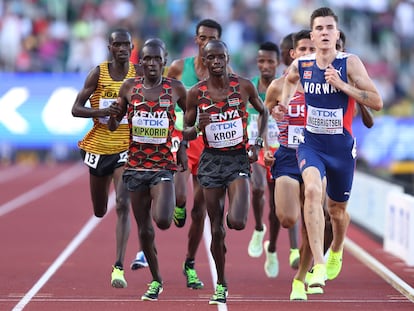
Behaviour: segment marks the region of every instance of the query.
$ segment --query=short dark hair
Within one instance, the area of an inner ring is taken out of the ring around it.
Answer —
[[[294,33],[291,33],[282,38],[280,45],[280,48],[283,50],[288,50],[293,49],[293,37]]]
[[[144,48],[146,46],[160,46],[164,52],[164,57],[167,58],[168,54],[168,53],[165,42],[161,39],[157,37],[152,37],[154,38],[149,38],[145,40],[139,53],[140,58],[142,55],[142,48]]]
[[[340,30],[340,34],[339,39],[342,40],[343,46],[347,45],[346,44],[346,36],[344,32],[345,31]]]
[[[276,54],[278,60],[280,57],[280,50],[277,44],[274,43],[269,41],[267,41],[260,44],[259,49],[260,50],[270,51],[274,51]]]
[[[334,13],[332,9],[328,7],[322,7],[313,11],[312,15],[311,13],[310,23],[310,27],[312,30],[314,21],[317,17],[326,17],[330,16],[333,17],[337,25],[338,23],[338,16]]]
[[[293,48],[296,48],[298,44],[299,41],[303,39],[310,39],[310,35],[311,31],[307,29],[303,29],[293,34]]]
[[[210,46],[222,46],[225,50],[226,54],[228,54],[228,48],[225,42],[221,40],[217,39],[212,39],[211,41],[210,39],[204,47],[203,50],[203,55],[204,55],[206,48]]]
[[[220,39],[222,32],[222,28],[220,24],[214,20],[212,19],[202,19],[196,26],[196,35],[198,35],[199,28],[202,26],[215,29],[218,31],[218,36]]]
[[[108,37],[108,43],[111,44],[113,43],[114,38],[115,34],[121,33],[119,34],[125,34],[131,38],[132,41],[132,37],[130,33],[127,29],[121,28],[118,28],[110,30]]]

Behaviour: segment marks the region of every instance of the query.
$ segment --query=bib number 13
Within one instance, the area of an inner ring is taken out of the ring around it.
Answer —
[[[95,154],[87,152],[86,152],[84,160],[84,163],[90,167],[96,169],[97,166],[99,161],[100,156],[99,154]]]

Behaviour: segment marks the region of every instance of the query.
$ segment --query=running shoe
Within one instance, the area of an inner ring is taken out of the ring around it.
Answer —
[[[143,268],[148,267],[148,263],[143,252],[144,251],[139,251],[138,253],[137,251],[136,257],[132,262],[130,266],[131,270],[137,270]]]
[[[162,293],[163,289],[162,285],[160,282],[153,280],[149,285],[149,287],[147,291],[141,298],[141,300],[146,301],[157,301],[158,299],[158,295]]]
[[[297,300],[306,301],[307,299],[307,297],[305,289],[305,285],[302,281],[295,279],[294,279],[292,283],[292,290],[290,296],[290,300]]]
[[[186,277],[187,283],[187,287],[193,289],[202,289],[204,286],[203,282],[198,278],[197,274],[195,269],[190,267],[184,263],[183,266],[183,273]]]
[[[263,251],[263,241],[266,230],[266,227],[263,223],[263,230],[261,231],[254,230],[253,234],[248,246],[248,252],[249,256],[255,258],[260,257]]]
[[[325,286],[325,281],[327,277],[326,274],[326,268],[325,264],[318,264],[313,267],[313,271],[311,276],[309,277],[308,282],[308,286],[311,287],[321,287]]]
[[[294,249],[290,249],[289,262],[289,263],[292,268],[297,270],[299,266],[300,258],[300,256],[299,249],[295,248]]]
[[[326,265],[326,271],[328,280],[332,280],[336,278],[339,274],[341,270],[342,266],[342,259],[343,251],[335,252],[331,250],[330,249]]]
[[[265,251],[266,256],[266,260],[264,266],[265,274],[266,272],[267,277],[271,278],[275,278],[278,276],[279,270],[279,265],[277,256],[277,252],[273,252],[273,253],[268,251],[269,241],[265,241],[263,246]]]
[[[227,287],[221,284],[217,284],[216,289],[214,294],[210,299],[209,304],[212,305],[221,305],[226,304],[226,299],[228,294],[228,290]]]
[[[111,276],[111,283],[112,287],[117,288],[125,288],[127,287],[127,283],[124,277],[124,271],[121,267],[113,266],[113,268]]]
[[[324,293],[324,289],[321,287],[310,287],[308,286],[306,290],[306,294],[311,294],[309,295],[318,294],[322,294]]]
[[[176,226],[176,227],[180,228],[184,226],[186,221],[186,208],[184,207],[180,207],[176,206],[174,210],[173,219]]]
[[[324,292],[323,288],[321,287],[310,287],[308,286],[309,282],[309,280],[312,276],[312,272],[310,271],[311,272],[307,272],[305,279],[305,285],[307,285],[306,293],[309,294],[323,294]]]

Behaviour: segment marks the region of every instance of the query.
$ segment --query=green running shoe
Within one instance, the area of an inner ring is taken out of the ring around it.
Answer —
[[[198,277],[195,269],[188,266],[184,263],[183,266],[183,274],[185,275],[187,282],[187,287],[193,289],[200,289],[204,288],[204,284],[203,283]]]
[[[160,282],[153,280],[149,285],[149,287],[147,291],[141,298],[141,300],[146,301],[156,301],[158,300],[158,296],[163,290],[162,284]]]
[[[184,226],[186,221],[186,208],[184,207],[180,207],[176,206],[174,210],[173,219],[176,226],[176,227],[180,228]]]
[[[227,287],[221,284],[217,284],[216,289],[214,294],[210,299],[209,304],[212,305],[221,305],[226,304],[226,299],[228,294],[228,290]]]
[[[290,300],[297,300],[306,301],[307,299],[307,297],[305,289],[305,285],[302,281],[295,279],[294,279],[292,283],[292,290],[290,296]]]
[[[336,278],[339,274],[341,270],[342,266],[342,261],[343,251],[335,252],[331,250],[330,249],[326,265],[326,271],[328,280],[332,280]]]
[[[321,287],[325,286],[325,280],[327,279],[326,272],[326,268],[325,264],[318,264],[313,267],[313,271],[308,280],[307,279],[308,285],[308,287]]]
[[[119,267],[113,266],[113,268],[111,276],[111,283],[112,287],[117,288],[125,288],[127,287],[127,283],[124,277],[124,271],[123,269]]]

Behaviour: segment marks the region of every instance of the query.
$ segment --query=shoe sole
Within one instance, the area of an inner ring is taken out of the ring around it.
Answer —
[[[142,296],[141,299],[141,301],[158,301],[158,298],[156,299],[149,298],[145,296]]]
[[[226,302],[213,301],[209,301],[209,305],[226,305]]]
[[[292,263],[290,263],[291,268],[296,269],[294,270],[298,270],[299,266],[300,258],[296,258],[293,262],[292,260]]]
[[[314,295],[315,294],[323,294],[324,292],[323,288],[321,287],[310,287],[306,290],[306,294]]]
[[[181,228],[185,226],[185,220],[184,223],[181,224],[177,222],[174,220],[174,223],[177,228]]]
[[[133,270],[136,271],[134,270],[142,269],[148,267],[148,264],[138,263],[132,263],[130,267],[132,271]]]
[[[144,301],[158,301],[158,297],[156,298],[146,297],[148,296],[143,295],[142,297],[141,295],[141,300]],[[163,291],[163,288],[161,288],[158,293],[159,296]]]
[[[127,283],[121,280],[113,280],[111,283],[112,287],[117,288],[125,288],[127,287]]]

